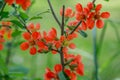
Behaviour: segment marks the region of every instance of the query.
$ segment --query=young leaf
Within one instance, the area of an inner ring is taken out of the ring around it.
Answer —
[[[87,33],[86,33],[83,31],[79,30],[79,32],[83,37],[87,37],[88,36]]]
[[[23,20],[27,20],[29,17],[26,13],[22,12],[20,12],[20,15]]]
[[[2,12],[1,14],[0,12],[0,17],[1,19],[10,17],[8,16],[9,14],[9,12]]]
[[[13,20],[9,21],[22,29],[25,27],[19,22],[20,21],[15,20]]]
[[[31,18],[30,17],[29,21],[37,19],[42,19],[42,17],[40,16],[35,16]]]
[[[21,34],[21,31],[16,30],[12,33],[12,37],[15,37]]]
[[[70,80],[68,76],[67,76],[65,72],[61,71],[58,75],[59,79],[62,80]]]
[[[108,0],[103,0],[106,1],[110,1]]]

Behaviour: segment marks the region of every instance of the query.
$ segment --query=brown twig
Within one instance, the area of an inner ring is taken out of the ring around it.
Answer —
[[[20,21],[27,31],[28,32],[31,34],[32,34],[28,28],[27,27],[25,22],[21,17],[21,16],[17,14],[17,6],[16,8],[15,4],[12,5],[15,10],[16,14],[17,15],[15,15],[18,20]]]
[[[62,18],[61,31],[61,36],[64,35],[64,18],[65,10],[65,6],[63,4],[63,9]],[[60,52],[60,56],[62,67],[62,71],[64,71],[64,66],[65,68],[64,63],[64,57],[62,49],[63,51],[63,47],[61,47]]]
[[[74,33],[75,30],[76,32],[76,30],[82,22],[83,21],[80,21],[73,30],[73,32],[72,30],[70,34]]]
[[[93,0],[92,3],[95,4],[96,0]]]
[[[53,16],[56,21],[60,27],[61,29],[61,24],[56,15],[51,4],[50,0],[48,0],[48,3]]]

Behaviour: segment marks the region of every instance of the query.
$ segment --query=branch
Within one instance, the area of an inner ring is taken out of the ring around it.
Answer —
[[[70,34],[74,33],[75,30],[76,32],[76,30],[82,22],[83,21],[80,21],[73,30]]]
[[[58,19],[55,13],[51,4],[50,0],[48,0],[48,3],[53,16],[56,21],[60,27],[61,29],[61,24]]]
[[[61,35],[64,35],[64,18],[65,10],[65,6],[63,4],[63,9],[62,20],[61,31]]]
[[[64,35],[64,18],[65,10],[65,6],[63,4],[63,10],[62,19],[61,32],[61,36]],[[64,55],[62,51],[63,49],[63,47],[61,47],[60,52],[60,56],[62,67],[62,71],[64,71],[64,66],[65,68],[64,61]]]
[[[30,30],[28,30],[28,29],[25,22],[24,21],[21,17],[21,16],[17,14],[17,8],[14,4],[12,5],[16,12],[16,15],[15,15],[18,20],[22,23],[27,31],[28,32],[31,34]]]
[[[96,0],[93,0],[92,3],[95,4]]]

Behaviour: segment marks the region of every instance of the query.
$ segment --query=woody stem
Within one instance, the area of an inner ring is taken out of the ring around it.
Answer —
[[[51,11],[54,18],[58,24],[61,29],[61,24],[56,15],[51,4],[50,0],[48,0],[48,3]]]
[[[96,0],[93,0],[92,3],[94,4]]]
[[[63,11],[62,18],[61,31],[61,36],[64,35],[64,18],[65,10],[65,6],[63,4]],[[62,71],[64,71],[64,55],[62,49],[63,51],[63,47],[61,47],[60,52],[60,56],[62,67]]]
[[[72,30],[70,34],[74,33],[75,30],[76,32],[76,30],[82,22],[83,21],[80,21],[73,30]]]
[[[16,12],[15,16],[21,23],[27,31],[28,32],[31,34],[31,33],[28,29],[25,22],[21,17],[21,16],[17,14],[17,8],[14,4],[12,5]]]

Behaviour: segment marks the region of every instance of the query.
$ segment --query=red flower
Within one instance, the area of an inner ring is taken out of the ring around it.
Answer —
[[[30,53],[31,55],[35,55],[37,53],[37,49],[33,46],[34,47],[30,48]]]
[[[80,75],[83,76],[84,74],[84,66],[82,62],[81,61],[81,56],[79,55],[76,56],[72,54],[65,54],[65,56],[66,62],[70,60],[73,60],[69,63],[68,67],[69,65],[70,69],[72,69],[74,72],[75,74],[75,72]]]
[[[31,46],[30,50],[30,54],[33,55],[37,53],[37,51],[36,47],[33,47],[38,45],[38,40],[41,39],[41,36],[39,32],[33,32],[31,35],[29,32],[25,32],[23,33],[23,37],[26,41],[27,39],[27,42],[23,42],[20,46],[22,50],[26,50]]]
[[[0,50],[3,50],[3,46],[4,45],[0,44]]]
[[[29,43],[27,42],[23,42],[20,46],[21,50],[27,50],[29,47]]]
[[[70,43],[69,46],[69,48],[74,49],[76,48],[76,45],[74,43]]]
[[[14,0],[6,0],[4,1],[10,5],[12,5],[14,2]]]
[[[62,66],[60,64],[56,64],[54,67],[54,72],[52,72],[48,67],[46,70],[45,77],[44,75],[45,80],[49,80],[53,79],[57,80],[56,79],[58,80],[58,74],[61,70],[62,72]]]
[[[102,5],[100,4],[98,4],[95,9],[95,12],[92,12],[89,14],[86,22],[89,29],[93,29],[95,23],[97,28],[102,28],[104,25],[104,21],[103,23],[102,18],[106,19],[110,17],[110,13],[108,12],[104,12],[100,13],[100,9],[101,11]]]
[[[17,5],[18,3],[21,7],[22,5],[22,7],[25,11],[31,4],[31,1],[29,0],[5,0],[5,2],[9,4],[10,5],[11,5],[16,2]]]
[[[67,18],[70,18],[74,17],[74,13],[75,14],[69,6],[68,8],[66,8],[64,16]],[[60,9],[60,14],[62,17],[63,11],[63,9]]]
[[[35,26],[33,23],[31,23],[27,26],[28,30],[32,31],[30,32],[35,32],[39,30],[40,28],[40,24],[38,22]]]

